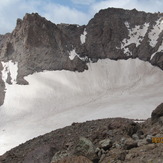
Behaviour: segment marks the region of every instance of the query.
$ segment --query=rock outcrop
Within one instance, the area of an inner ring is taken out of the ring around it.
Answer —
[[[152,120],[153,123],[157,122],[159,118],[163,117],[163,103],[162,103],[153,111],[151,116]]]
[[[86,64],[88,62],[95,62],[100,59],[108,58],[116,60],[120,59],[137,58],[148,62],[163,69],[163,57],[162,53],[163,47],[162,40],[163,32],[162,17],[160,13],[151,14],[151,13],[140,12],[135,9],[131,10],[127,10],[111,8],[104,10],[102,10],[93,17],[87,25],[82,26],[66,24],[55,24],[36,14],[38,13],[26,14],[22,20],[18,18],[16,27],[11,34],[0,35],[0,61],[7,62],[11,60],[18,63],[18,73],[16,81],[19,84],[28,84],[24,79],[24,77],[35,72],[39,72],[45,70],[62,70],[62,69],[82,72],[88,68]]]
[[[69,38],[64,33],[64,31],[62,31],[54,24],[42,17],[37,14],[26,14],[23,20],[19,19],[17,20],[17,24],[15,29],[7,38],[1,46],[0,51],[0,56],[1,60],[6,61],[11,60],[18,63],[18,77],[17,82],[21,84],[24,76],[37,72],[45,70],[58,70],[67,69],[73,71],[77,70],[82,71],[86,69],[86,65],[78,57],[73,60],[69,59],[70,43]]]
[[[87,158],[83,156],[72,156],[74,157],[69,157],[62,159],[63,160],[53,162],[53,161],[50,163],[94,163]]]
[[[0,72],[6,69],[1,63],[5,63],[11,61],[13,65],[18,64],[18,72],[17,79],[13,80],[17,84],[29,84],[25,81],[24,77],[35,72],[39,72],[45,70],[64,70],[77,71],[81,72],[88,69],[87,62],[95,62],[99,59],[109,58],[115,60],[121,59],[136,58],[149,62],[154,65],[160,67],[163,71],[163,41],[162,43],[163,31],[162,17],[160,13],[150,14],[152,13],[139,12],[136,10],[128,10],[109,8],[99,12],[91,19],[87,25],[80,26],[76,25],[62,24],[57,25],[36,14],[26,14],[23,20],[18,19],[16,27],[11,34],[1,35],[0,36]],[[124,163],[162,162],[163,156],[161,152],[163,149],[162,143],[152,143],[154,137],[160,138],[163,133],[163,128],[162,103],[152,114],[152,118],[142,123],[137,123],[132,120],[119,118],[107,119],[86,122],[84,123],[75,123],[70,126],[52,132],[29,141],[7,152],[2,156],[0,156],[0,163],[50,163],[67,163],[71,162],[86,163],[106,163],[111,162]],[[13,84],[8,70],[6,82],[0,74],[0,105],[3,104],[5,96],[5,82],[9,84]]]
[[[1,71],[3,70],[3,67],[1,63],[0,64],[0,105],[2,105],[5,97],[5,85],[3,80],[2,79],[2,75]]]

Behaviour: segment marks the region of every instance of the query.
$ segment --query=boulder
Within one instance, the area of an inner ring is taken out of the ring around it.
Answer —
[[[101,141],[100,140],[99,144],[102,149],[106,150],[110,149],[112,145],[112,141],[109,139],[105,139]]]
[[[95,153],[95,148],[92,142],[88,139],[84,137],[80,137],[78,142],[74,149],[74,155],[83,156],[87,157],[88,158],[91,160],[93,160],[97,158],[96,151]]]
[[[156,123],[159,119],[159,118],[163,116],[163,103],[160,104],[160,105],[156,107],[156,109],[152,112],[151,117],[152,124]]]
[[[152,135],[147,135],[146,138],[146,140],[148,143],[152,143]]]
[[[57,162],[61,160],[62,160],[70,155],[70,153],[68,151],[64,150],[65,151],[60,151],[56,152],[52,159],[51,163]]]
[[[50,163],[94,163],[87,158],[83,156],[71,156],[73,157],[68,157],[58,161],[53,161]]]
[[[129,150],[138,146],[136,141],[131,138],[129,138],[125,140],[124,145],[124,149]]]

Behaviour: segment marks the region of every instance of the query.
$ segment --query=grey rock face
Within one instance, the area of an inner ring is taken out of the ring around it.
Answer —
[[[101,148],[105,150],[109,150],[109,149],[112,145],[112,141],[109,139],[105,139],[101,141],[100,140],[99,144]]]
[[[2,73],[1,72],[3,68],[2,69],[2,65],[0,62],[0,104],[1,106],[4,102],[5,92],[5,85],[2,79]]]
[[[91,160],[92,160],[96,159],[95,148],[92,142],[88,139],[84,137],[81,137],[79,140],[79,141],[76,146],[74,150],[74,154],[80,156],[80,155],[85,156]]]
[[[160,52],[156,53],[156,54],[151,61],[152,64],[155,65],[156,65],[162,69],[163,69],[163,52]]]
[[[134,140],[130,138],[129,138],[125,140],[124,145],[124,149],[128,149],[127,150],[137,147],[137,142]]]
[[[115,59],[113,60],[122,59],[135,58],[137,57],[143,60],[148,61],[157,66],[163,69],[163,63],[162,52],[157,51],[161,45],[163,32],[161,32],[157,40],[157,44],[153,47],[149,44],[149,33],[153,28],[157,20],[161,17],[160,14],[152,14],[143,12],[139,12],[136,10],[128,10],[109,8],[105,10],[102,10],[94,16],[86,26],[82,26],[65,24],[59,24],[57,25],[36,14],[26,14],[22,20],[18,18],[16,27],[12,33],[0,37],[0,59],[4,61],[12,60],[18,62],[18,69],[17,84],[27,84],[23,78],[27,75],[45,70],[61,70],[63,69],[73,71],[84,71],[87,67],[86,63],[89,59],[81,59],[80,57],[88,58],[94,62],[95,62],[99,59],[106,58]],[[138,46],[134,42],[128,43],[122,49],[122,46],[124,39],[130,39],[130,30],[133,30],[136,26],[140,26],[140,30],[145,26],[148,22],[148,28],[144,36],[140,36],[140,40],[136,40],[140,42]],[[78,56],[71,60],[69,57],[71,50],[74,50]],[[81,42],[80,38],[84,31],[86,31],[85,38],[85,42]],[[129,48],[130,54],[124,52],[124,48]],[[156,53],[152,59],[151,56],[155,53]]]
[[[87,158],[83,156],[71,156],[73,157],[68,157],[58,161],[53,161],[50,163],[94,163]]]
[[[158,119],[163,116],[163,103],[162,103],[152,112],[151,117],[152,123],[154,123],[160,120]]]
[[[78,56],[88,58],[94,62],[95,62],[99,59],[106,58],[117,60],[117,59],[140,58],[141,60],[148,61],[157,66],[163,69],[163,63],[162,52],[157,51],[162,43],[162,37],[163,33],[161,32],[157,40],[157,44],[153,47],[149,44],[150,40],[148,35],[160,17],[159,13],[155,14],[140,12],[136,10],[128,10],[109,8],[105,10],[102,10],[94,16],[86,26],[82,26],[65,24],[59,24],[57,25],[48,21],[37,14],[26,14],[23,20],[19,19],[18,18],[16,27],[12,33],[4,36],[0,36],[0,59],[4,61],[12,60],[18,62],[18,77],[17,82],[20,84],[24,84],[23,77],[27,75],[45,70],[61,70],[63,69],[73,71],[79,71],[81,72],[87,69],[86,63],[89,60],[83,60],[76,56],[75,59],[70,60],[69,56],[71,51],[75,50]],[[137,33],[148,23],[148,27],[144,36],[139,36],[139,45],[129,41],[122,49],[123,39],[130,39],[130,30],[133,30],[136,26],[140,27],[137,32]],[[86,31],[85,42],[81,42],[80,38],[84,31]],[[131,54],[125,53],[123,48],[128,48]],[[151,56],[155,53],[156,53],[152,59]]]

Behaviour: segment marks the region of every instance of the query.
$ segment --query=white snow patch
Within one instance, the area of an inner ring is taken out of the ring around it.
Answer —
[[[148,33],[148,37],[150,41],[149,40],[149,44],[151,47],[155,47],[157,43],[157,38],[158,40],[159,36],[163,29],[162,18],[161,18],[157,20],[155,25],[154,25],[152,30]]]
[[[125,54],[129,55],[133,55],[132,54],[129,50],[130,49],[126,48],[127,46],[133,43],[136,44],[136,47],[140,45],[140,44],[144,38],[144,37],[147,32],[149,25],[149,23],[145,23],[143,26],[137,25],[133,28],[130,29],[130,26],[128,22],[125,22],[125,25],[128,29],[129,33],[128,38],[123,39],[121,45],[121,49],[123,49]]]
[[[134,120],[135,123],[141,123],[145,122],[145,120]]]
[[[86,38],[87,32],[85,27],[83,34],[81,34],[80,38],[81,44],[84,44],[86,40]]]
[[[149,63],[141,61],[137,59],[120,60],[116,61],[106,59],[104,60],[100,60],[96,63],[89,63],[88,65],[89,69],[81,73],[62,70],[63,71],[46,71],[27,76],[25,79],[29,82],[29,85],[8,85],[4,105],[0,107],[0,154],[2,154],[8,150],[30,139],[53,130],[59,128],[69,125],[74,122],[82,122],[88,120],[111,117],[124,117],[134,119],[144,119],[149,118],[153,109],[163,101],[163,71],[156,67],[154,67]]]
[[[129,29],[130,27],[129,22],[125,21],[127,22],[124,23],[127,28]]]
[[[128,46],[127,48],[124,48],[124,54],[128,55],[126,56],[131,56],[132,54],[133,53],[129,50]]]
[[[74,48],[71,52],[70,50],[69,56],[70,60],[73,60],[77,55],[78,57],[78,55],[75,50]]]
[[[18,71],[18,63],[16,62],[9,61],[7,62],[2,62],[3,69],[2,72],[2,78],[5,83],[6,84],[7,84],[6,81],[8,77],[9,73],[10,73],[11,78],[11,82],[12,84],[16,84],[17,75]]]
[[[88,59],[87,55],[86,57],[80,57],[76,52],[74,48],[71,52],[70,50],[69,56],[70,60],[75,60],[73,59],[77,56],[80,60],[84,61],[88,60]]]
[[[152,60],[156,53],[161,52],[163,51],[163,40],[157,51],[152,54],[150,60]]]

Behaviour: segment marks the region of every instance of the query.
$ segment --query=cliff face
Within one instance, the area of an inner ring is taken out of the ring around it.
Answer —
[[[93,61],[95,61],[101,58],[119,59],[138,58],[145,61],[148,61],[153,64],[158,66],[163,70],[162,63],[162,55],[158,53],[160,53],[163,47],[162,44],[162,37],[163,33],[162,31],[163,27],[162,22],[162,16],[159,14],[154,14],[142,12],[139,12],[135,9],[130,11],[128,10],[110,8],[106,10],[102,10],[94,16],[94,18],[89,22],[87,26],[79,27],[79,29],[83,28],[83,34],[85,33],[86,38],[83,44],[79,39],[79,35],[82,35],[81,31],[73,30],[76,29],[69,26],[62,26],[61,30],[65,31],[66,35],[73,36],[70,40],[74,40],[73,44],[76,50],[76,53],[83,57],[87,56],[89,58]]]
[[[163,69],[163,57],[162,53],[163,47],[162,39],[163,33],[162,28],[163,30],[162,18],[161,14],[154,14],[142,12],[138,12],[137,10],[128,10],[109,8],[110,9],[102,10],[96,14],[92,20],[85,26],[62,24],[56,25],[36,14],[26,14],[23,20],[17,19],[17,25],[13,32],[4,37],[0,36],[0,58],[4,61],[12,60],[18,62],[18,75],[17,82],[21,84],[24,76],[36,72],[34,71],[53,70],[60,70],[65,69],[73,71],[83,71],[87,69],[86,62],[92,61],[94,62],[101,58],[108,58],[116,60],[118,59],[139,58],[142,60],[147,61]]]

